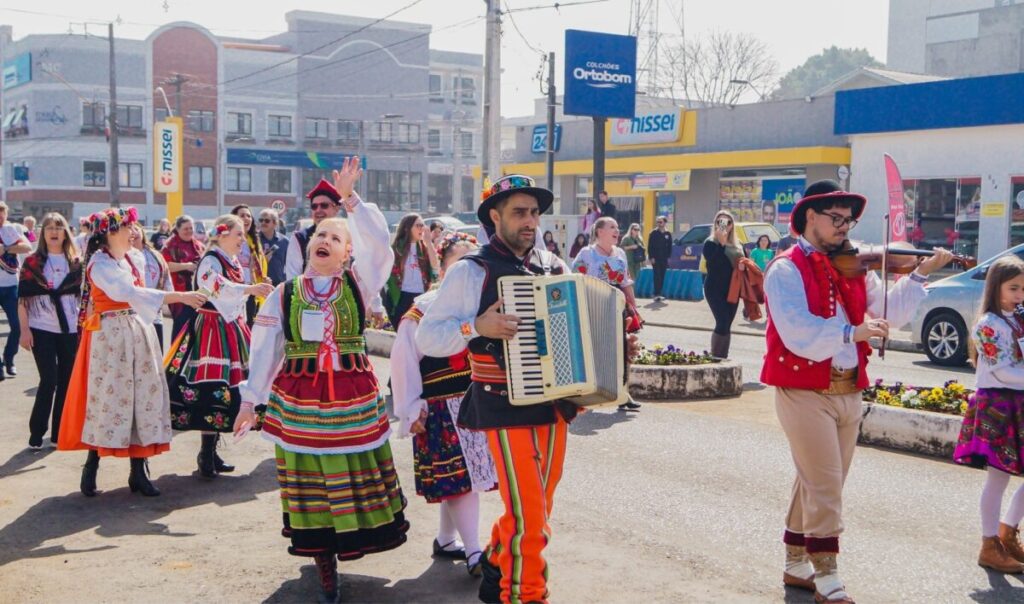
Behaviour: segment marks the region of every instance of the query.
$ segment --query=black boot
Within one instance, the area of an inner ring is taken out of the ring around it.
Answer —
[[[501,569],[491,564],[487,556],[489,550],[485,550],[479,561],[482,573],[482,579],[478,591],[478,599],[485,604],[501,604]]]
[[[318,595],[318,604],[333,604],[339,602],[340,598],[340,592],[338,584],[337,569],[337,560],[333,553],[321,554],[314,557],[318,575],[320,582],[320,592]]]
[[[201,439],[201,448],[197,458],[198,469],[199,473],[202,478],[211,479],[215,477],[217,473],[215,459],[215,451],[217,439],[217,434],[202,434]]]
[[[89,450],[86,462],[83,468],[80,484],[80,489],[83,494],[88,497],[92,497],[96,495],[96,479],[99,462],[99,456],[97,450]]]
[[[215,435],[214,462],[215,469],[217,473],[229,473],[235,471],[235,466],[228,464],[217,455],[216,450],[216,444],[220,442],[220,437],[219,433]]]
[[[131,468],[128,484],[132,493],[139,492],[143,495],[148,497],[159,496],[160,492],[150,481],[148,477],[148,466],[146,458],[139,458],[134,457],[130,458]]]

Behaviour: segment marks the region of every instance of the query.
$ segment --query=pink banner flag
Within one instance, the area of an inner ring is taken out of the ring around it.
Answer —
[[[889,208],[890,241],[907,241],[907,228],[904,201],[904,192],[901,175],[894,159],[887,152],[884,156]]]

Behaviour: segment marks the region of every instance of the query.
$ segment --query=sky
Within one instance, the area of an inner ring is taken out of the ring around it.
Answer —
[[[0,7],[0,23],[13,25],[15,39],[34,33],[82,32],[81,21],[108,22],[120,18],[116,36],[143,40],[158,26],[175,21],[193,21],[220,35],[259,38],[285,30],[284,13],[293,10],[308,10],[377,18],[399,11],[392,19],[432,25],[431,48],[483,54],[485,39],[484,20],[465,22],[485,13],[485,0],[378,0],[371,2],[348,0],[277,0],[269,4],[234,0],[94,0],[88,4],[77,0],[35,0],[18,8]],[[659,28],[664,44],[679,39],[678,15],[682,13],[686,37],[698,36],[713,31],[730,31],[764,40],[779,65],[779,76],[829,46],[865,48],[877,59],[885,63],[889,0],[660,0]],[[541,96],[537,74],[541,65],[541,53],[556,52],[556,83],[561,91],[565,29],[580,29],[628,35],[632,0],[600,0],[594,3],[571,5],[580,0],[560,0],[562,7],[554,9],[555,0],[501,0],[503,7],[512,11],[503,18],[501,115],[509,117],[533,114],[533,99]],[[742,101],[753,102],[757,95],[751,90]],[[89,30],[99,34],[100,25],[91,25]]]

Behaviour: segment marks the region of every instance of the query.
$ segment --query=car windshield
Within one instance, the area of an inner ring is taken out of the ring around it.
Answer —
[[[769,241],[773,244],[777,243],[779,239],[777,231],[769,225],[765,224],[754,224],[750,225],[743,225],[743,229],[746,235],[747,241],[751,243],[756,243],[759,238],[763,235],[767,235],[769,237]]]
[[[681,245],[701,243],[709,237],[710,233],[710,225],[701,225],[692,228],[677,240],[676,244]]]

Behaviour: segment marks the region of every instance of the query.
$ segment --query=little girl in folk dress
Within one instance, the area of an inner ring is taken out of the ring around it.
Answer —
[[[980,501],[982,543],[978,565],[1005,573],[1024,573],[1024,550],[1019,540],[1019,524],[1024,517],[1024,485],[1017,488],[1001,523],[999,517],[1003,496],[1012,475],[1020,476],[1024,471],[1024,361],[1020,347],[1024,335],[1024,317],[1015,311],[1024,301],[1024,262],[1013,254],[997,259],[988,269],[979,318],[972,334],[976,352],[977,390],[970,399],[954,455],[956,463],[988,469]]]

